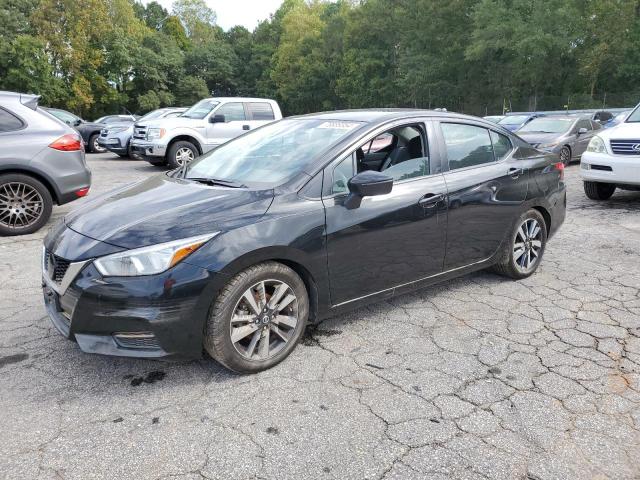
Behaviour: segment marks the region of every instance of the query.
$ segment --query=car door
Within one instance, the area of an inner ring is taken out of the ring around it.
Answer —
[[[590,120],[582,119],[577,122],[574,128],[574,133],[576,136],[575,148],[572,156],[575,158],[579,158],[583,154],[587,147],[590,141],[594,134],[594,130]],[[584,128],[588,131],[585,133],[579,133],[581,128]]]
[[[332,305],[340,305],[359,298],[373,295],[377,293],[390,295],[395,287],[406,285],[426,277],[440,273],[443,265],[446,228],[446,186],[440,170],[439,159],[429,150],[425,125],[421,123],[419,127],[422,133],[425,149],[424,158],[413,158],[412,163],[406,162],[388,174],[394,177],[394,184],[391,192],[385,195],[363,198],[359,208],[348,209],[343,205],[348,195],[348,181],[357,171],[357,158],[355,150],[330,165],[324,172],[323,201],[325,207],[327,250]],[[368,141],[378,136],[374,134]]]
[[[247,120],[243,126],[243,130],[249,130],[257,128],[263,125],[275,121],[275,115],[272,106],[269,102],[262,102],[256,101],[254,102],[244,102],[246,116]]]
[[[244,133],[249,128],[244,128],[247,123],[246,113],[242,102],[230,102],[219,105],[209,116],[209,121],[206,126],[207,136],[207,143],[208,149],[215,147],[228,141]],[[224,115],[224,122],[212,123],[213,117]]]
[[[444,176],[448,192],[448,212],[445,271],[477,263],[490,258],[498,249],[521,210],[527,194],[528,173],[522,168],[521,161],[514,157],[514,144],[508,136],[478,123],[455,120],[439,122],[440,145],[445,153]]]

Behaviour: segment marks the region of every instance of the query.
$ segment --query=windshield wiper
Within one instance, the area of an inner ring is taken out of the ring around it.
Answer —
[[[214,186],[222,186],[232,188],[247,188],[247,186],[239,182],[231,180],[220,179],[199,177],[185,177],[186,180],[190,180],[201,183]]]

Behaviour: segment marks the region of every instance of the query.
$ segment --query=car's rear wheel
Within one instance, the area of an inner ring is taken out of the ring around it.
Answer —
[[[197,147],[193,143],[186,141],[178,141],[170,146],[167,156],[167,163],[171,169],[182,167],[185,163],[187,164],[194,160],[199,154]]]
[[[534,209],[531,209],[523,214],[516,223],[516,227],[510,238],[511,239],[504,252],[501,262],[493,266],[493,270],[497,273],[516,279],[520,279],[525,278],[533,274],[538,267],[542,258],[546,246],[547,236],[548,233],[545,221],[540,212]]]
[[[610,198],[614,193],[616,189],[616,185],[608,183],[583,181],[585,195],[590,199],[595,200],[606,200]]]
[[[277,364],[287,357],[295,347],[304,332],[309,313],[309,302],[307,290],[301,278],[290,268],[277,262],[266,262],[251,267],[236,275],[222,290],[212,306],[205,329],[204,347],[213,358],[231,370],[241,373],[255,373],[269,368]]]
[[[89,145],[92,153],[103,153],[107,151],[104,147],[100,146],[98,142],[99,136],[99,134],[93,134],[90,138]]]
[[[0,175],[0,235],[9,236],[29,234],[37,231],[47,222],[51,215],[53,201],[48,189],[38,180],[27,175],[19,174]]]
[[[563,146],[560,151],[559,154],[560,160],[565,166],[569,166],[569,165],[571,161],[571,151],[569,147],[567,146]]]

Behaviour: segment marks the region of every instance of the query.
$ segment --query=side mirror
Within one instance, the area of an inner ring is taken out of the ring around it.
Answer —
[[[348,209],[352,209],[359,208],[361,204],[362,198],[369,196],[374,196],[387,194],[392,191],[393,183],[393,178],[376,171],[365,171],[358,174],[349,180],[348,185],[350,193],[343,205]]]
[[[78,119],[72,122],[73,126],[80,126],[78,125],[82,124],[82,120],[80,119]]]
[[[578,135],[582,135],[587,133],[589,131],[585,128],[583,127],[578,130]]]
[[[210,117],[209,122],[212,123],[226,123],[225,115],[221,114],[217,114]]]

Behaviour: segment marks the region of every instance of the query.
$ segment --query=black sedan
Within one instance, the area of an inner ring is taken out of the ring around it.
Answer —
[[[238,372],[257,372],[279,363],[294,349],[307,324],[361,305],[400,294],[487,267],[517,280],[530,276],[540,264],[548,240],[559,228],[565,218],[566,196],[562,165],[555,156],[535,149],[502,127],[478,118],[443,112],[411,110],[371,110],[324,113],[281,120],[250,132],[197,159],[188,166],[102,195],[66,217],[45,239],[43,254],[43,289],[47,311],[57,329],[86,352],[137,357],[199,357],[204,350],[227,367]]]

